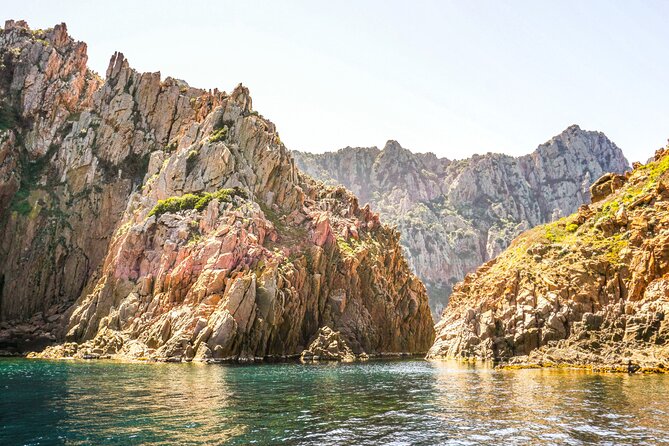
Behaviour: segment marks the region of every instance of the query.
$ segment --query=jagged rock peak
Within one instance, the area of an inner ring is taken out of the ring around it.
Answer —
[[[44,36],[46,41],[52,44],[56,48],[63,48],[72,42],[72,38],[69,35],[67,29],[67,25],[63,22],[47,30],[35,30],[36,35]],[[32,31],[27,22],[23,20],[6,20],[4,26],[3,32],[18,31],[25,31],[30,32]]]
[[[129,63],[122,52],[116,51],[112,56],[109,63],[108,67],[106,71],[106,77],[107,81],[111,81],[119,76],[122,70],[126,70],[130,68]]]
[[[393,140],[388,140],[385,145],[383,149],[384,152],[398,152],[406,149],[403,148],[397,141]]]
[[[577,124],[573,124],[569,126],[562,132],[562,134],[567,133],[576,133],[581,132],[583,131],[579,125]]]
[[[5,31],[9,31],[15,29],[21,29],[30,30],[29,26],[26,21],[22,20],[16,20],[18,21],[12,20],[10,19],[5,21],[4,29]]]

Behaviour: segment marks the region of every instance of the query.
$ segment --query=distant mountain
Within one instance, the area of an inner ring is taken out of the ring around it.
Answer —
[[[439,314],[447,302],[453,286],[467,274],[505,249],[514,238],[524,230],[575,212],[580,205],[589,201],[589,186],[605,172],[622,173],[630,168],[621,150],[602,133],[582,130],[574,124],[529,154],[519,157],[490,153],[461,160],[451,160],[428,153],[414,153],[389,140],[384,148],[345,148],[335,152],[317,154],[293,152],[297,167],[327,184],[342,184],[356,194],[363,203],[368,202],[388,222],[397,226],[401,233],[401,242],[416,273],[428,287],[433,314]]]

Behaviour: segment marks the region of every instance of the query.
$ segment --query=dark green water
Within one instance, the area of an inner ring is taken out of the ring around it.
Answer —
[[[290,444],[340,445],[479,444],[669,444],[669,376],[604,375],[577,371],[541,370],[497,371],[486,368],[467,367],[448,362],[409,361],[311,365],[290,364],[239,366],[184,364],[125,364],[106,362],[59,362],[0,359],[0,444]]]

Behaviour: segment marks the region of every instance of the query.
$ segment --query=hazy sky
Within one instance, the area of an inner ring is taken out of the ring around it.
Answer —
[[[346,146],[381,146],[390,138],[415,151],[430,151],[453,159],[490,151],[525,154],[575,122],[585,129],[603,131],[624,150],[630,160],[645,160],[669,138],[669,2],[663,1],[421,1],[219,1],[215,2],[71,1],[1,1],[4,18],[26,19],[33,28],[46,28],[65,20],[71,35],[88,43],[90,66],[103,75],[114,50],[123,52],[134,68],[187,80],[192,86],[230,91],[239,81],[250,88],[256,110],[277,124],[281,137],[289,148],[316,151],[334,150]]]

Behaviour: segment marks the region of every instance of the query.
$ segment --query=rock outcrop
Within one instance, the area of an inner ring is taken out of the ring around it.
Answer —
[[[523,233],[499,256],[469,275],[455,287],[450,303],[437,326],[437,338],[428,357],[469,357],[487,359],[511,359],[512,363],[549,365],[564,364],[625,371],[629,361],[648,370],[669,370],[669,219],[669,151],[660,150],[648,165],[638,165],[624,176],[605,175],[593,185],[592,195],[599,199],[596,203],[584,205],[573,215]]]
[[[319,331],[316,337],[309,346],[309,347],[302,352],[301,357],[301,361],[321,361],[319,360],[351,362],[355,359],[353,352],[342,337],[340,333],[333,330],[328,327],[322,327]]]
[[[375,148],[346,148],[333,153],[315,154],[294,152],[297,167],[328,184],[342,184],[356,194],[363,203],[367,202],[388,222],[396,225],[402,234],[401,241],[413,269],[427,286],[434,314],[439,315],[447,301],[453,285],[463,279],[466,274],[497,255],[522,231],[575,212],[580,205],[589,201],[589,185],[606,172],[622,173],[630,167],[620,149],[601,133],[581,130],[578,126],[571,126],[529,154],[516,158],[506,155],[490,153],[453,161],[430,154],[413,153],[390,140],[382,150]]]
[[[86,68],[86,45],[69,37],[64,23],[49,30],[30,30],[24,22],[8,21],[0,34],[0,219],[3,229],[0,242],[0,349],[19,351],[42,348],[46,344],[65,341],[42,352],[40,357],[125,357],[176,360],[207,359],[253,360],[270,357],[299,356],[324,326],[336,331],[354,355],[427,351],[435,337],[425,289],[406,264],[396,231],[382,224],[377,215],[342,187],[323,186],[299,171],[273,125],[253,110],[248,90],[240,85],[231,93],[197,89],[180,80],[134,71],[120,52],[113,55],[104,80]]]

